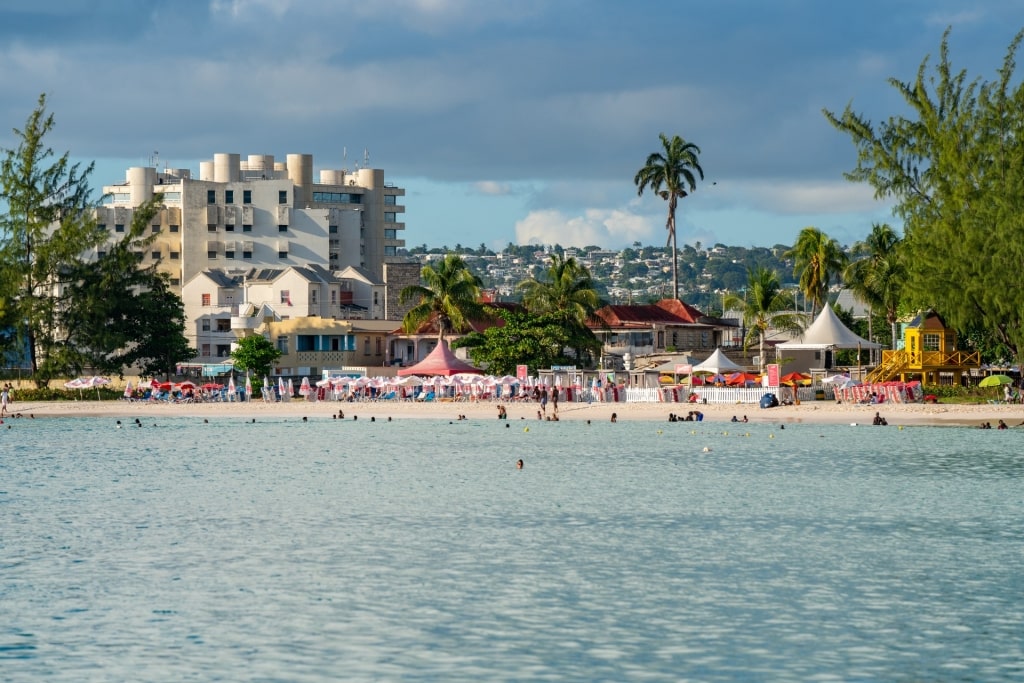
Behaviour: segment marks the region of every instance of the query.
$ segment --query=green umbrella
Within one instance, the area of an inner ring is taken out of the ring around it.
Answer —
[[[995,387],[1013,383],[1015,381],[1011,377],[1001,374],[996,374],[985,377],[978,384],[979,387]]]

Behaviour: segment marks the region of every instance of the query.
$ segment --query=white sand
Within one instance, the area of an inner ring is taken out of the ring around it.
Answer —
[[[692,409],[703,411],[705,421],[729,422],[734,415],[741,420],[745,414],[751,423],[871,424],[875,412],[879,412],[892,425],[976,425],[989,421],[994,428],[1001,418],[1012,428],[1024,424],[1024,405],[958,405],[904,404],[860,405],[816,401],[762,410],[755,404],[724,404],[694,405],[679,403],[560,403],[559,420],[578,420],[608,421],[615,412],[619,421],[667,421],[670,413],[684,416]],[[105,417],[119,419],[140,417],[148,421],[164,417],[235,417],[254,420],[289,418],[334,419],[340,409],[346,418],[407,419],[422,418],[455,420],[461,414],[470,419],[497,419],[497,402],[438,402],[424,403],[402,402],[308,402],[301,400],[279,403],[211,403],[177,404],[118,401],[89,401],[45,402],[17,401],[10,407],[14,413],[27,417]],[[533,402],[505,403],[510,421],[537,420],[538,403]],[[553,413],[549,404],[548,415]]]

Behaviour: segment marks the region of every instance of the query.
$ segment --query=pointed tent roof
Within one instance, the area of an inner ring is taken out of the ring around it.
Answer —
[[[449,349],[447,342],[442,341],[419,363],[398,370],[397,375],[402,376],[414,375],[429,376],[449,376],[462,373],[482,374],[481,370],[457,358]]]
[[[718,347],[709,358],[693,367],[693,372],[711,372],[717,374],[721,374],[725,372],[730,372],[741,371],[746,369],[732,361]]]
[[[791,341],[778,344],[776,348],[793,350],[800,349],[817,349],[828,348],[853,349],[857,348],[868,349],[880,349],[881,345],[862,338],[847,328],[838,318],[830,306],[825,306],[813,323],[804,331],[802,335]]]

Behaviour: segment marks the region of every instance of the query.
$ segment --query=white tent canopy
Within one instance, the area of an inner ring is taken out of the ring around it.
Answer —
[[[880,349],[881,345],[862,338],[843,325],[830,306],[825,306],[813,323],[797,338],[791,341],[778,344],[776,348],[780,350],[823,349],[827,348],[850,349]]]
[[[692,367],[694,372],[709,372],[717,374],[723,374],[727,372],[734,372],[746,370],[745,368],[731,361],[720,349],[716,349],[713,354],[704,361]]]

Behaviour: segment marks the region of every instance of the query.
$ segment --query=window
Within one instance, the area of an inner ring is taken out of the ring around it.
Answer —
[[[118,233],[123,233],[125,232],[125,228],[124,224],[115,224],[115,232]]]
[[[252,203],[252,190],[243,190],[243,204],[248,204]]]
[[[159,260],[161,258],[161,254],[159,250],[156,250],[151,252],[151,258],[155,260]]]
[[[937,333],[924,333],[922,336],[922,351],[936,351],[940,350],[940,342],[941,336]]]
[[[174,287],[180,286],[180,278],[171,278],[170,282],[171,286],[176,286]]]
[[[216,259],[217,257],[217,251],[215,250],[208,250],[208,259]]]
[[[225,190],[225,204],[233,204],[233,190]]]
[[[243,249],[242,256],[243,254],[243,259],[251,259],[252,257],[252,252],[251,248],[249,249]]]
[[[396,222],[396,212],[384,212],[384,221],[387,222],[392,223]]]
[[[337,234],[338,232],[338,226],[336,225],[330,225],[329,228],[329,233],[332,234]]]
[[[276,344],[278,351],[285,355],[288,354],[288,337],[284,335],[277,337],[277,342]]]
[[[211,294],[205,293],[201,295],[201,306],[211,306]]]
[[[289,290],[280,290],[280,303],[288,305],[291,305],[290,292]]]
[[[382,339],[378,336],[376,339],[376,355],[378,356],[382,355]]]
[[[278,227],[279,232],[286,232],[288,228],[288,226],[287,225],[279,224]]]
[[[201,321],[201,331],[205,332],[209,332],[211,328],[210,324],[210,320],[207,318],[203,318]]]
[[[175,224],[171,224],[170,226],[169,224],[169,232],[174,233],[178,233],[179,231],[179,226]]]
[[[99,225],[98,223],[98,228],[101,230],[106,230],[107,228],[106,224],[100,223]]]
[[[365,227],[361,227],[360,230],[360,237],[361,239],[365,239]]]
[[[175,251],[171,251],[170,253],[169,251],[169,258],[172,260],[178,260],[180,256],[179,252]]]
[[[216,204],[216,190],[211,189],[207,191],[207,204]]]
[[[384,229],[384,239],[397,239],[397,229]]]
[[[242,231],[245,232],[251,232],[253,226],[250,224],[243,224]]]
[[[278,203],[282,205],[287,203],[287,190],[279,190],[279,196]]]
[[[230,318],[218,318],[216,321],[216,331],[221,332],[230,332]]]
[[[230,345],[217,345],[216,349],[217,357],[221,358],[225,358],[230,356]]]
[[[370,339],[371,338],[368,337],[364,338],[364,347],[363,354],[369,357],[370,353]]]
[[[396,246],[384,246],[384,256],[396,256]]]
[[[217,226],[216,224],[208,224],[208,232],[216,232]]]
[[[151,231],[154,233],[159,233],[160,231],[160,224],[153,224],[151,227]]]
[[[98,251],[97,253],[97,257],[100,258],[104,258],[107,254],[107,252],[105,251]]]
[[[284,259],[288,257],[288,251],[285,249],[284,251],[280,246],[278,252],[278,257],[282,259]]]
[[[211,353],[211,344],[203,344],[201,348],[201,356],[209,357]]]
[[[335,305],[337,302],[337,290],[336,290],[331,289],[330,295],[331,293],[330,300],[331,305]]]
[[[235,231],[235,225],[233,224],[228,224],[224,227],[226,231],[231,232]]]
[[[384,205],[396,205],[397,201],[397,195],[384,195]]]
[[[316,291],[315,289],[310,291],[310,303],[313,304],[317,304],[317,289]]]
[[[235,251],[232,249],[225,251],[225,259],[234,259],[235,257]]]

